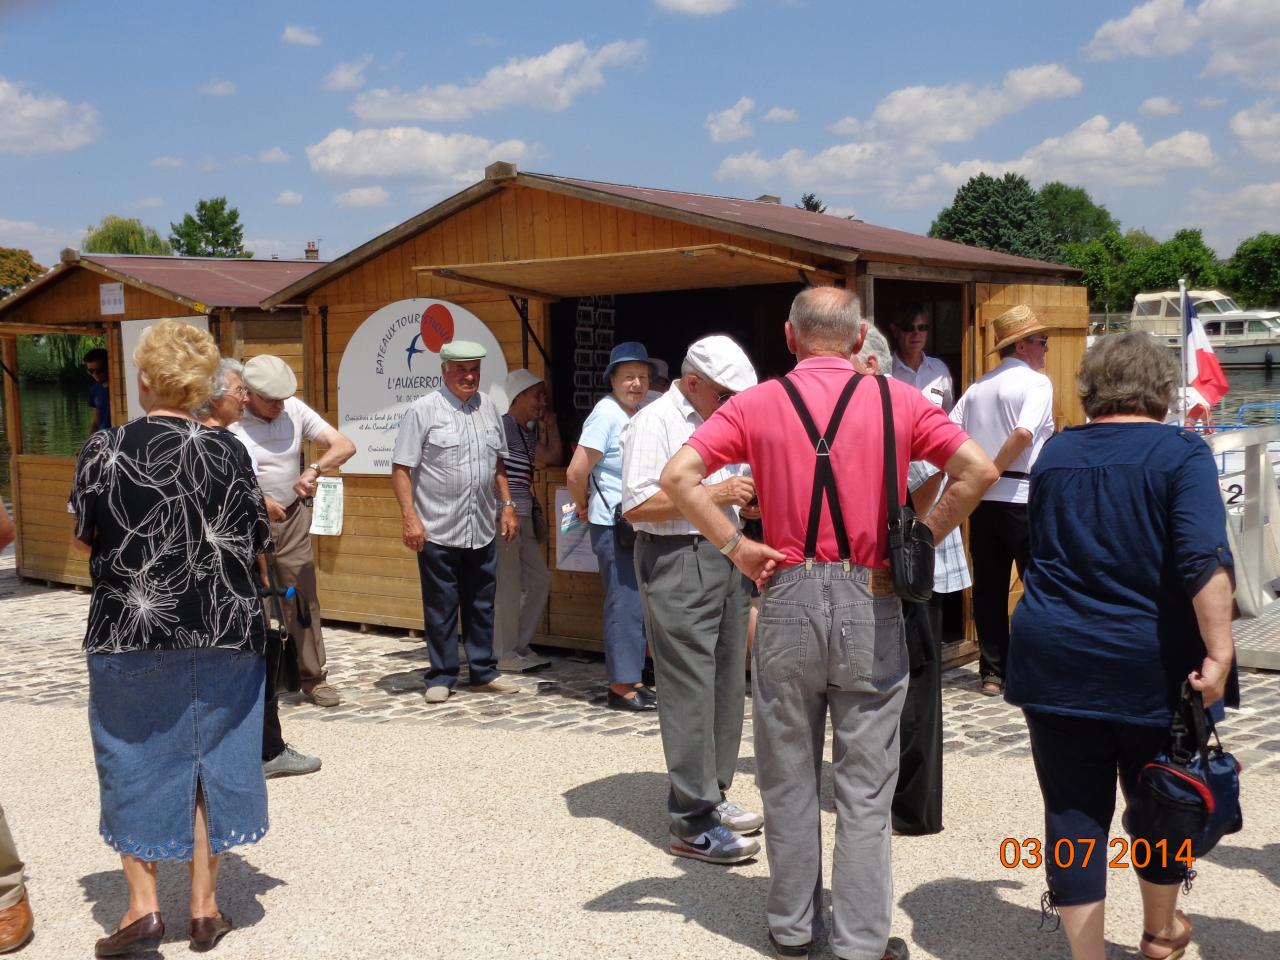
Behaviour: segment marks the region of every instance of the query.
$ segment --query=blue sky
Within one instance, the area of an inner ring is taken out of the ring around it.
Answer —
[[[1181,226],[1199,226],[1222,257],[1258,230],[1280,231],[1280,2],[1270,0],[1151,0],[1147,2],[824,2],[820,0],[619,0],[615,2],[341,3],[102,4],[0,0],[0,243],[30,248],[46,265],[106,213],[138,217],[163,233],[201,198],[224,194],[241,210],[247,244],[259,255],[299,256],[310,239],[331,259],[478,179],[486,163],[501,158],[533,171],[745,197],[773,192],[789,203],[814,190],[837,213],[921,233],[970,174],[1017,170],[1038,184],[1055,178],[1084,187],[1124,222],[1164,238]]]

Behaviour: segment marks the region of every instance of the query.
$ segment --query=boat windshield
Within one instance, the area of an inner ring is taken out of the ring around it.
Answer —
[[[1195,309],[1198,315],[1213,315],[1227,313],[1240,312],[1240,308],[1231,298],[1224,297],[1220,298],[1199,300],[1195,304]]]

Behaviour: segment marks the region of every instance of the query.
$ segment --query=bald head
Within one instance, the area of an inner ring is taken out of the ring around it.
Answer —
[[[861,346],[864,325],[861,315],[859,297],[851,290],[830,286],[808,287],[794,298],[788,320],[789,338],[797,355],[823,354],[847,356],[856,352]]]

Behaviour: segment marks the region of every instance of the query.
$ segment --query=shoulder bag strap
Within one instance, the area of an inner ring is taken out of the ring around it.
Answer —
[[[788,395],[815,449],[816,463],[804,551],[806,568],[810,569],[815,561],[823,498],[825,494],[831,516],[840,559],[846,568],[850,565],[851,551],[835,482],[835,476],[830,464],[830,449],[840,426],[844,413],[862,375],[854,373],[839,396],[825,433],[820,435],[812,416],[792,381],[786,375],[778,379]]]
[[[888,524],[890,529],[895,529],[901,526],[901,506],[898,500],[898,483],[896,453],[896,441],[891,400],[886,378],[882,375],[874,377],[878,383],[882,402],[884,446],[884,477]]]

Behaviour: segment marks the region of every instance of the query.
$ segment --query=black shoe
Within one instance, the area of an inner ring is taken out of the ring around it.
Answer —
[[[770,930],[769,935],[769,941],[776,955],[786,957],[795,957],[808,958],[812,945],[811,941],[798,945],[789,945],[778,942]]]
[[[642,670],[642,683],[648,687],[652,687],[656,685],[655,672],[652,659],[646,659],[646,663]]]
[[[636,696],[646,702],[656,705],[658,701],[658,697],[656,691],[647,686],[636,687]]]
[[[628,697],[619,694],[609,689],[607,696],[607,706],[611,709],[635,712],[657,711],[657,703],[642,699],[638,694],[632,697]]]
[[[888,940],[882,960],[909,960],[909,951],[906,943],[902,938],[892,937]]]

